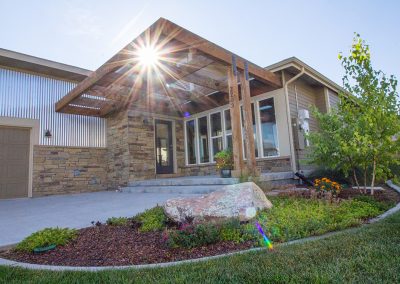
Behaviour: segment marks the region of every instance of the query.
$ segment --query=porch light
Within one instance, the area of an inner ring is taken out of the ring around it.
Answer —
[[[153,66],[153,67],[158,64],[160,59],[160,55],[158,51],[152,46],[146,46],[139,49],[138,54],[138,58],[140,63],[145,66]]]

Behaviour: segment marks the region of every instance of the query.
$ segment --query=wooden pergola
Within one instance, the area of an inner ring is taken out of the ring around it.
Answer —
[[[183,117],[230,103],[235,170],[241,171],[245,169],[241,150],[242,145],[240,119],[240,100],[243,101],[244,127],[246,138],[246,149],[248,168],[251,172],[255,172],[254,140],[252,126],[250,97],[255,96],[282,87],[281,79],[273,73],[264,69],[185,29],[165,19],[161,18],[109,60],[80,83],[66,95],[56,103],[56,111],[65,113],[104,117],[134,104],[140,109],[151,112]],[[138,51],[147,46],[152,46],[160,53],[159,62],[151,68],[143,66],[138,59]]]

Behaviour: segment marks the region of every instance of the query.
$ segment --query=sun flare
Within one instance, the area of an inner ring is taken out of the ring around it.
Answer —
[[[148,67],[153,67],[159,64],[160,58],[160,54],[158,50],[155,47],[151,46],[146,46],[139,49],[138,54],[138,59],[141,65]]]

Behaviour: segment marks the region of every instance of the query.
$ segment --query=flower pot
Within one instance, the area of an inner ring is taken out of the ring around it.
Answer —
[[[230,178],[231,176],[231,169],[221,169],[220,172],[220,176],[223,178]]]

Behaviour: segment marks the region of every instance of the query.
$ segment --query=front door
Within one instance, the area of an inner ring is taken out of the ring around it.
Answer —
[[[156,174],[169,174],[173,173],[174,168],[173,159],[173,143],[172,126],[172,122],[170,121],[159,120],[155,120],[155,129],[156,161]]]

